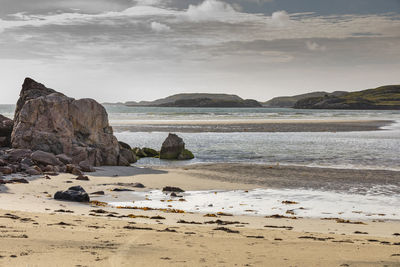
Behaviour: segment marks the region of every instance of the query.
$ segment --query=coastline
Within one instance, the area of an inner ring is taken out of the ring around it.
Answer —
[[[254,165],[228,164],[211,164],[169,168],[101,167],[94,173],[87,173],[90,181],[77,181],[73,175],[63,174],[46,179],[42,177],[31,179],[29,184],[9,184],[1,186],[0,200],[3,204],[0,213],[0,224],[2,229],[0,265],[25,266],[28,261],[34,266],[52,266],[54,257],[58,258],[60,266],[80,265],[93,266],[141,266],[145,264],[156,266],[209,266],[256,265],[337,266],[344,264],[356,266],[364,264],[383,264],[396,267],[400,262],[398,254],[400,237],[392,234],[399,233],[400,225],[399,220],[364,220],[360,223],[340,223],[334,220],[324,220],[317,218],[278,219],[261,216],[230,216],[204,217],[202,213],[172,213],[159,210],[122,209],[54,200],[52,196],[56,191],[80,184],[90,193],[102,189],[110,199],[126,198],[129,192],[113,192],[114,188],[126,188],[141,192],[159,189],[168,185],[181,187],[186,190],[250,190],[262,187],[268,188],[267,183],[258,183],[254,177],[251,184],[242,182],[251,176],[266,172],[264,166],[256,171]],[[323,173],[330,176],[325,169],[280,166],[279,178],[293,181],[290,171],[297,170],[301,173],[316,173],[315,180]],[[392,173],[392,180],[383,179],[389,172],[375,172],[368,179],[374,180],[373,175],[381,174],[378,182],[394,182],[398,174]],[[143,183],[147,188],[141,189],[130,187],[135,182]],[[234,224],[222,225],[204,223],[217,220]],[[343,179],[348,170],[341,170],[336,179]],[[364,171],[352,170],[353,179],[358,172],[360,177],[364,175]],[[231,230],[232,233],[216,230],[219,226]],[[270,178],[268,182],[275,185],[277,180]],[[192,223],[178,223],[180,219]],[[307,179],[300,175],[297,180]],[[286,186],[285,182],[276,186]],[[274,168],[265,167],[273,172]]]

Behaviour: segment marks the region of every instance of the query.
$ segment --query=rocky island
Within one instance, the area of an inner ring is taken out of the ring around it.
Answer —
[[[178,94],[174,95],[164,98],[153,101],[149,101],[133,102],[134,101],[127,102],[123,105],[130,106],[137,106],[160,107],[234,107],[238,108],[255,107],[263,107],[258,101],[251,99],[243,99],[237,95],[223,94],[190,93],[192,94]]]

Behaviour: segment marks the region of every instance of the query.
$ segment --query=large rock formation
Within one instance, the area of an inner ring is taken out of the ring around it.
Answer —
[[[189,150],[185,149],[185,144],[182,138],[178,137],[176,134],[172,134],[170,133],[164,142],[163,142],[160,153],[160,159],[177,160],[184,160],[193,159],[194,157],[192,153]]]
[[[11,137],[11,143],[13,148],[39,150],[57,155],[62,154],[71,158],[73,164],[79,164],[83,162],[92,166],[111,165],[128,165],[130,160],[123,157],[120,152],[120,146],[108,122],[108,116],[104,107],[92,99],[82,99],[76,100],[66,96],[52,89],[47,88],[42,84],[36,82],[30,78],[26,78],[24,82],[16,108],[14,120],[14,126]]]
[[[0,115],[0,147],[10,147],[11,135],[13,128],[13,121],[10,119],[2,115]]]

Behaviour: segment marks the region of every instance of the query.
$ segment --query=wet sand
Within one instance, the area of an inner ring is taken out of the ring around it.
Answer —
[[[122,121],[113,123],[113,128],[118,132],[124,131],[139,132],[187,132],[191,133],[206,132],[338,132],[361,131],[371,131],[378,130],[393,123],[393,121],[387,120],[253,120],[250,124],[248,120],[238,121],[225,121],[222,120],[218,121],[159,121],[155,122],[151,121],[131,122],[125,125]]]
[[[261,182],[243,183],[245,179],[257,174],[268,173],[267,169],[244,165],[224,165],[218,164],[206,166],[199,165],[165,169],[126,167],[100,167],[97,172],[88,174],[90,181],[78,181],[74,175],[62,174],[57,176],[29,178],[29,184],[13,184],[1,185],[0,199],[2,206],[0,212],[0,266],[54,266],[55,262],[59,266],[242,266],[400,266],[400,222],[386,220],[354,222],[314,219],[266,218],[259,216],[225,216],[207,217],[198,213],[177,213],[172,211],[129,209],[119,209],[106,206],[57,201],[52,198],[55,192],[79,184],[89,192],[103,190],[106,196],[117,200],[124,193],[111,191],[115,188],[126,188],[138,191],[161,188],[168,185],[181,187],[186,190],[237,189],[247,190],[267,186]],[[283,167],[284,172],[279,173],[280,179],[293,180],[288,167]],[[383,172],[375,178],[382,182],[389,173]],[[138,181],[147,187],[142,189],[131,186]],[[309,168],[314,175],[325,172],[315,168]],[[298,167],[289,167],[302,173],[307,172]],[[397,180],[395,174],[391,174],[391,183]],[[278,182],[276,177],[270,184]],[[365,173],[360,172],[360,179]],[[92,201],[97,198],[91,195]]]
[[[374,189],[378,190],[384,188],[386,194],[391,195],[400,194],[400,171],[376,170],[346,169],[323,168],[295,166],[261,164],[229,163],[214,163],[212,164],[199,164],[169,168],[170,167],[157,167],[157,169],[167,171],[172,169],[176,172],[197,177],[204,179],[236,183],[247,184],[260,187],[279,189],[306,189],[321,190],[341,192],[350,192],[359,194],[372,193]]]

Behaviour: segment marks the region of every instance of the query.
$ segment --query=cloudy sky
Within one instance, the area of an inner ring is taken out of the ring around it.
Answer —
[[[253,98],[264,101],[274,96],[295,94],[318,90],[360,90],[386,84],[400,84],[400,0],[155,0],[0,0],[0,77],[1,103],[15,103],[24,77],[28,76],[76,98],[90,97],[102,102],[111,101],[150,100],[182,92],[220,92],[237,94],[245,98]]]

